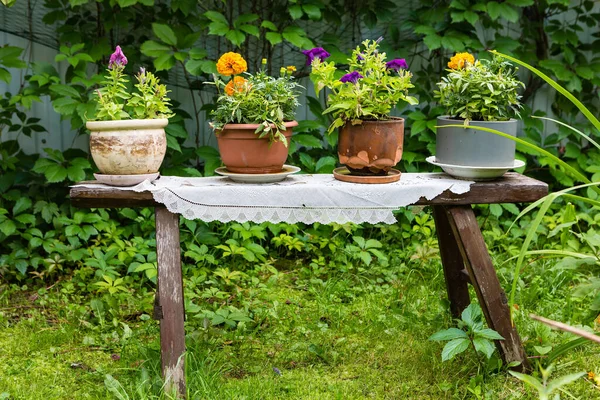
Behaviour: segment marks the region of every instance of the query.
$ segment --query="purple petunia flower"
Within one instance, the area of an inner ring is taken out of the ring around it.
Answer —
[[[311,65],[312,61],[317,58],[321,60],[323,60],[329,57],[330,53],[325,50],[321,47],[317,47],[310,50],[306,50],[302,51],[303,54],[307,56],[307,64],[305,65]]]
[[[117,45],[114,53],[110,56],[109,63],[109,68],[111,68],[116,65],[117,66],[123,66],[125,65],[129,62],[119,46]]]
[[[350,82],[353,83],[357,83],[359,79],[364,78],[361,74],[356,71],[354,71],[345,75],[339,80],[344,83]]]
[[[386,68],[392,70],[397,71],[401,69],[408,69],[408,66],[405,59],[395,59],[386,63]]]

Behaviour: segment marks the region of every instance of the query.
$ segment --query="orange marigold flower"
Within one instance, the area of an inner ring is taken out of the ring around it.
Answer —
[[[297,70],[295,66],[287,66],[286,68],[289,73],[292,73],[296,71]]]
[[[465,67],[467,63],[470,64],[474,64],[475,62],[474,56],[468,53],[464,52],[465,53],[458,53],[450,59],[450,62],[448,62],[448,67],[451,69],[461,69]]]
[[[589,371],[588,374],[588,379],[592,380],[594,379],[596,375],[593,371]]]
[[[239,76],[235,76],[232,80],[229,81],[225,88],[225,91],[227,95],[231,96],[235,93],[233,91],[242,92],[245,90],[247,84],[247,80],[244,78]]]
[[[239,53],[229,52],[222,55],[218,61],[216,66],[219,73],[226,76],[235,75],[247,71],[247,62]]]

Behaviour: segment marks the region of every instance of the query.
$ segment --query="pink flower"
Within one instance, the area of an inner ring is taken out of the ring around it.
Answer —
[[[109,68],[113,68],[115,66],[125,66],[128,62],[127,58],[126,57],[119,46],[117,45],[114,53],[110,56],[109,63]]]

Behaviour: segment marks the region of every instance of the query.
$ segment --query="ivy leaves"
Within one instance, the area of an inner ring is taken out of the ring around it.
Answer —
[[[49,148],[45,148],[44,151],[48,154],[48,158],[41,158],[36,161],[32,171],[43,174],[49,183],[63,182],[68,178],[69,181],[74,182],[85,180],[87,170],[91,170],[91,165],[89,161],[82,157],[77,157],[67,160],[64,154],[57,150]]]

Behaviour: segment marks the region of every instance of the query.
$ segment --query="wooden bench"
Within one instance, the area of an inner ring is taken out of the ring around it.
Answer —
[[[489,327],[496,331],[506,339],[496,343],[504,362],[520,362],[518,369],[525,370],[530,367],[519,336],[512,324],[506,295],[501,287],[471,205],[476,204],[511,203],[534,202],[549,193],[547,184],[516,173],[508,173],[502,178],[494,181],[474,183],[467,193],[457,194],[447,191],[430,200],[422,198],[413,205],[432,206],[452,316],[457,317],[470,304],[469,283],[473,286]],[[163,376],[168,387],[175,386],[182,395],[186,393],[183,355],[185,351],[184,308],[180,248],[179,215],[169,212],[162,204],[155,202],[151,192],[135,192],[108,187],[98,188],[73,187],[70,192],[72,204],[77,207],[98,208],[155,207],[158,272],[158,284],[155,308],[155,316],[160,322],[161,359]]]

